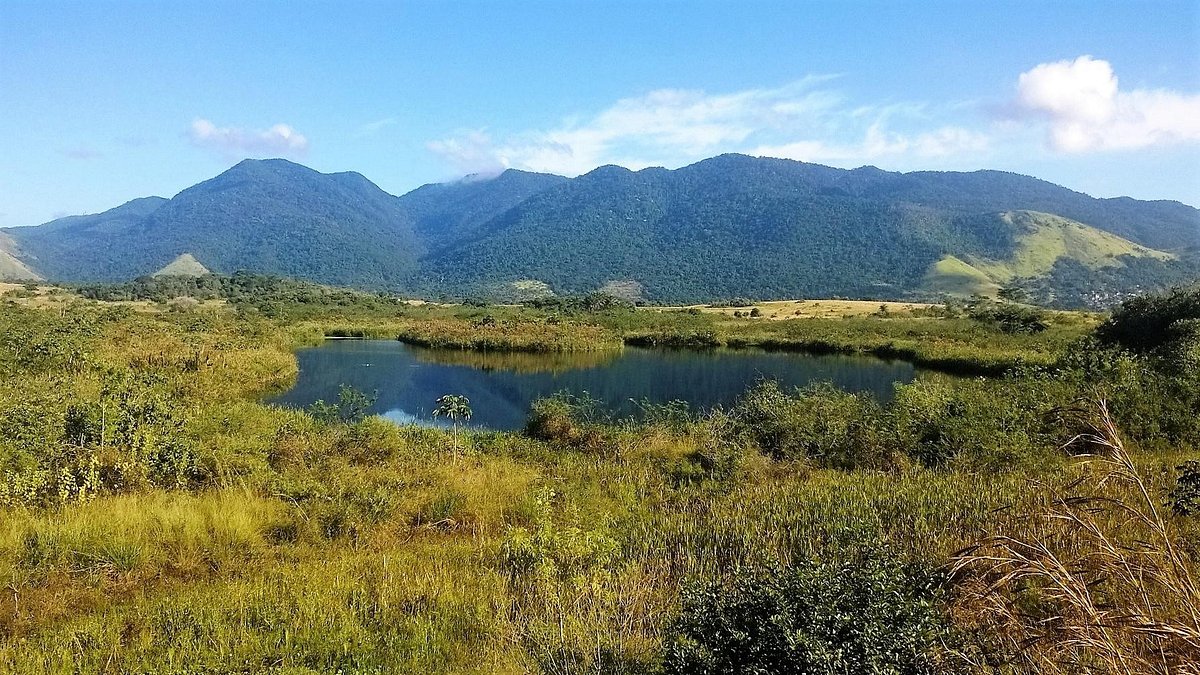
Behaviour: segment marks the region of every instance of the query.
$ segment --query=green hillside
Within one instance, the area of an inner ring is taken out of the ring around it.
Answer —
[[[996,217],[998,222],[1015,230],[1017,245],[1011,257],[1001,261],[990,261],[980,258],[971,258],[971,264],[995,280],[1003,282],[1018,278],[1041,276],[1050,273],[1057,261],[1066,257],[1092,269],[1123,265],[1122,256],[1147,257],[1165,261],[1177,259],[1175,255],[1151,249],[1129,241],[1118,236],[1065,218],[1043,213],[1020,211],[1000,214]]]
[[[659,302],[697,302],[738,295],[763,298],[798,297],[932,298],[944,294],[993,293],[1001,281],[1048,274],[1058,259],[1078,260],[1094,267],[1120,264],[1120,256],[1152,256],[1170,268],[1172,257],[1098,229],[1051,216],[1026,214],[1016,207],[1045,203],[1059,193],[1064,210],[1079,210],[1080,194],[1034,179],[996,172],[971,173],[969,180],[952,173],[893,174],[869,167],[848,171],[795,162],[726,155],[674,171],[655,169],[633,172],[617,167],[604,167],[536,195],[487,225],[487,236],[445,249],[423,263],[430,279],[458,281],[468,292],[482,292],[497,282],[536,278],[558,293],[589,292],[618,279],[639,284],[643,297]],[[1171,227],[1182,233],[1200,223],[1194,208],[1150,205],[1151,219],[1175,212]],[[1008,204],[1007,217],[964,210],[973,204]],[[986,194],[963,195],[949,188],[969,189]],[[430,294],[443,290],[431,285],[420,289]],[[996,195],[987,194],[989,181],[994,181]]]
[[[656,303],[703,302],[726,298],[834,297],[919,300],[995,290],[995,284],[1019,283],[1048,303],[1102,305],[1136,290],[1152,290],[1195,277],[1200,259],[1200,211],[1179,203],[1100,200],[1030,177],[996,171],[892,173],[872,167],[846,170],[786,160],[723,155],[675,170],[601,167],[574,179],[510,170],[496,176],[421,187],[401,197],[391,196],[357,173],[323,174],[285,160],[248,160],[171,198],[139,199],[101,214],[63,218],[38,227],[7,229],[10,272],[19,264],[57,281],[123,281],[164,269],[185,250],[216,274],[244,270],[371,290],[387,290],[438,298],[486,297],[501,300],[608,290]]]
[[[961,258],[948,254],[931,266],[926,273],[922,289],[930,294],[964,297],[975,295],[994,295],[1001,285],[1012,284],[1045,291],[1046,279],[1065,270],[1108,271],[1103,277],[1116,287],[1112,291],[1119,292],[1121,274],[1146,263],[1157,264],[1167,270],[1179,257],[1134,243],[1115,235],[1056,215],[1027,211],[1012,211],[975,219],[974,227],[991,232],[995,241],[1008,243],[992,249],[993,256],[977,254],[965,255]],[[1131,277],[1128,287],[1138,286]]]
[[[214,271],[228,273],[244,269],[346,285],[397,289],[414,270],[421,250],[408,216],[394,198],[357,173],[323,174],[284,160],[246,160],[214,178],[189,188],[171,199],[144,204],[131,203],[100,215],[55,221],[40,227],[8,230],[51,278],[78,281],[120,281],[151,273],[169,264],[182,251],[189,251]],[[134,207],[144,207],[140,217],[129,217]]]
[[[1000,287],[992,277],[975,267],[952,255],[946,255],[930,267],[923,280],[923,289],[932,295],[938,296],[943,295],[959,297],[970,297],[975,295],[994,296]]]
[[[412,220],[416,231],[430,250],[439,250],[485,234],[480,230],[495,218],[532,196],[554,186],[566,183],[569,179],[560,176],[519,171],[510,169],[491,179],[469,178],[451,183],[426,185],[405,194],[397,200]]]
[[[178,276],[199,277],[212,273],[205,266],[198,261],[189,253],[183,253],[170,263],[152,275],[156,277],[171,276]]]

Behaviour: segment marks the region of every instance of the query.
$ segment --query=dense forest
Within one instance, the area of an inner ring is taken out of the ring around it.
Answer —
[[[834,297],[937,300],[944,295],[992,294],[1001,285],[1020,285],[1035,299],[1062,307],[1109,306],[1137,292],[1163,289],[1194,276],[1200,243],[1200,211],[1178,203],[1095,199],[1034,178],[993,171],[892,173],[868,167],[849,171],[793,161],[725,155],[676,170],[603,167],[574,179],[508,170],[498,176],[423,187],[395,198],[356,173],[322,174],[283,160],[247,161],[168,200],[147,197],[98,215],[66,218],[33,228],[9,228],[5,254],[48,279],[120,282],[152,273],[186,252],[211,271],[228,274],[243,270],[333,284],[443,298],[479,297],[515,300],[616,289],[628,299],[661,303],[702,302],[736,296],[763,298]],[[952,258],[971,283],[947,282],[945,261]],[[1087,293],[1083,279],[1097,279],[1097,292]]]

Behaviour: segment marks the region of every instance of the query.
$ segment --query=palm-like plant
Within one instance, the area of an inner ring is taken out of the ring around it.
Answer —
[[[450,394],[446,394],[438,398],[433,413],[433,417],[445,417],[452,421],[453,427],[454,449],[458,451],[458,428],[460,421],[469,421],[472,415],[472,411],[469,404],[469,400],[466,396]]]

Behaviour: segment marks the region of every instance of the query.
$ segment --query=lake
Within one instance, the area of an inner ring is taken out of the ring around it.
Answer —
[[[400,423],[439,424],[431,415],[435,400],[446,393],[468,396],[473,413],[472,426],[501,430],[521,429],[533,401],[563,391],[591,396],[618,417],[636,414],[639,402],[665,403],[679,399],[700,410],[730,405],[759,379],[774,379],[786,388],[827,381],[846,391],[866,392],[883,402],[891,399],[895,382],[911,382],[917,371],[911,363],[860,356],[799,354],[746,349],[694,351],[629,348],[619,351],[554,354],[504,353],[425,349],[390,340],[331,340],[320,346],[298,351],[300,374],[294,387],[269,402],[300,409],[320,400],[336,403],[342,384],[377,397],[371,412]]]

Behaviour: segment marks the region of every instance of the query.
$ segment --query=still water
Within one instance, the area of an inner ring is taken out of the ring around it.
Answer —
[[[393,341],[336,340],[297,352],[300,374],[294,387],[270,402],[291,407],[305,407],[316,401],[336,402],[342,384],[377,397],[371,412],[401,423],[434,424],[431,413],[436,399],[446,393],[468,396],[473,413],[472,426],[494,429],[516,429],[522,427],[533,401],[563,391],[597,398],[615,416],[635,415],[642,400],[658,404],[682,399],[698,410],[728,405],[760,379],[774,379],[786,388],[827,381],[847,391],[869,393],[881,401],[890,400],[895,382],[910,382],[916,374],[912,364],[858,356],[814,355],[746,350],[679,351],[627,347],[622,351],[563,354],[484,353],[468,351],[424,349]]]

